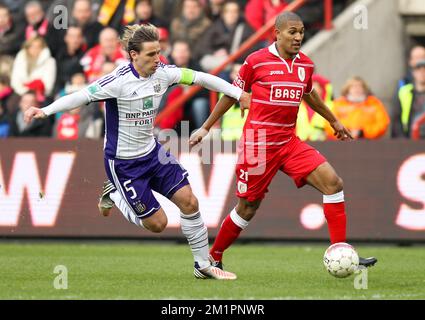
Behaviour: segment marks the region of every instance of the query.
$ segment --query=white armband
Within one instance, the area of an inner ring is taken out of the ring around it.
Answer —
[[[211,75],[203,72],[196,71],[195,76],[193,83],[200,85],[209,90],[220,92],[224,94],[237,100],[239,100],[243,92],[241,88],[234,86],[230,84],[224,80],[216,76]]]
[[[78,107],[86,104],[89,102],[89,98],[83,90],[81,90],[76,92],[62,97],[58,99],[49,105],[41,109],[47,116],[60,112],[67,111],[74,109]]]

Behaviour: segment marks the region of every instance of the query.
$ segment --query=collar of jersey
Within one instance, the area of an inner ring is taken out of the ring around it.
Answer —
[[[138,79],[148,79],[150,76],[146,78],[139,75],[139,74],[135,68],[134,67],[132,63],[130,61],[130,68],[134,76]]]
[[[280,59],[287,65],[288,71],[292,73],[293,68],[293,64],[295,60],[296,59],[300,59],[300,57],[299,52],[292,60],[291,68],[289,65],[288,65],[286,60],[280,56],[277,50],[276,46],[276,42],[273,42],[268,48],[269,52],[271,53]]]
[[[286,60],[280,56],[277,50],[276,46],[276,42],[273,42],[268,48],[271,53],[276,56],[283,60]],[[298,58],[299,60],[300,58],[300,56],[298,52],[297,55],[292,59],[294,60]]]

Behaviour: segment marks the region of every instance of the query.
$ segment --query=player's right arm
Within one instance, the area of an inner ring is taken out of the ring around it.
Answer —
[[[25,122],[28,123],[34,118],[37,119],[41,119],[58,112],[68,111],[76,108],[89,102],[88,97],[81,91],[76,92],[58,99],[48,106],[44,108],[31,107],[25,112],[24,117]]]
[[[51,104],[43,108],[31,107],[25,112],[24,117],[25,122],[28,123],[34,118],[36,119],[45,118],[55,113],[68,111],[84,105],[86,105],[93,101],[99,101],[116,97],[121,86],[117,85],[118,81],[114,75],[106,75],[85,88],[74,93],[62,97],[56,100]]]

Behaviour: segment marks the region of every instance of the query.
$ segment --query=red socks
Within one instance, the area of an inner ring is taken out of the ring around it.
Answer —
[[[235,210],[232,210],[231,214],[228,215],[223,222],[215,240],[213,245],[210,250],[210,254],[215,261],[221,261],[223,253],[239,236],[241,231],[248,225],[248,221],[244,220],[237,214]]]
[[[327,221],[330,238],[332,244],[339,242],[346,242],[346,220],[345,205],[343,191],[333,195],[324,195],[323,198],[324,203],[323,204],[324,214]]]

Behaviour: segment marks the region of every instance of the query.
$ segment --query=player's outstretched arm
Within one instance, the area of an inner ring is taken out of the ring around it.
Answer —
[[[334,135],[340,140],[348,140],[353,139],[351,132],[346,128],[342,125],[332,112],[326,105],[320,97],[314,88],[310,94],[306,94],[302,97],[312,109],[318,113],[324,118],[328,121],[334,130]]]
[[[71,110],[88,103],[89,99],[82,89],[79,91],[71,94],[60,98],[55,101],[51,104],[43,108],[31,107],[25,112],[24,117],[25,122],[28,123],[34,118],[37,119],[46,117],[56,113]]]

